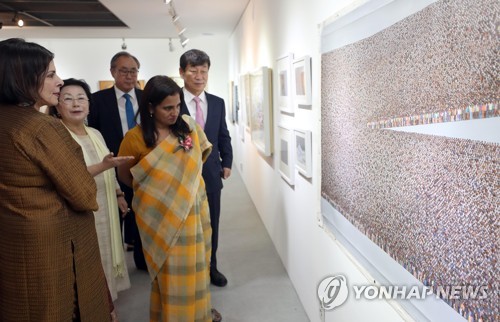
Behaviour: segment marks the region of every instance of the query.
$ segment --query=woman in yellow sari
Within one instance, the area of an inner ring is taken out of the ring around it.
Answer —
[[[209,211],[202,174],[202,164],[210,153],[211,146],[200,126],[189,116],[180,117],[181,89],[173,80],[165,76],[156,76],[147,81],[139,108],[140,124],[127,132],[120,146],[119,156],[135,156],[134,160],[128,162],[118,167],[118,175],[120,180],[134,189],[133,207],[135,212],[146,261],[152,282],[150,309],[150,320],[179,322],[212,321],[212,316],[209,285],[209,264],[211,248],[211,233]]]

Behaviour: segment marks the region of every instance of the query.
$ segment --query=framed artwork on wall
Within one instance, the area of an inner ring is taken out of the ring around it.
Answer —
[[[246,121],[250,119],[249,118],[246,113],[249,108],[246,95],[248,94],[247,84],[249,84],[248,78],[248,74],[243,74],[245,75],[240,75],[239,80],[239,89],[238,93],[239,97],[239,109],[238,113],[239,121],[239,128],[240,138],[243,143],[245,139],[245,131],[249,126]]]
[[[478,77],[473,82],[454,82],[452,93],[447,80],[472,78],[476,75],[490,75],[491,62],[481,57],[498,57],[498,41],[485,42],[483,37],[464,37],[462,31],[471,28],[481,35],[497,34],[499,8],[492,10],[491,2],[470,1],[464,20],[463,9],[446,1],[434,1],[403,10],[394,10],[405,6],[406,0],[395,0],[387,5],[374,6],[374,1],[368,1],[346,15],[322,25],[321,50],[321,164],[321,209],[324,225],[372,277],[375,283],[381,285],[429,285],[437,295],[433,301],[407,298],[397,302],[410,318],[419,321],[479,321],[498,320],[498,296],[470,297],[451,297],[440,292],[449,285],[498,285],[498,262],[490,260],[493,254],[498,253],[499,239],[494,227],[498,225],[498,211],[492,193],[498,186],[498,170],[499,141],[486,139],[490,134],[487,129],[478,129],[475,138],[463,139],[442,121],[479,117],[477,108],[464,102],[482,102],[484,108],[498,93],[498,82],[492,77]],[[461,48],[474,48],[478,52],[467,58],[470,64],[463,64],[464,52],[460,50],[442,51],[436,43],[451,47],[459,43]],[[426,50],[411,56],[415,43]],[[374,23],[373,17],[381,17],[392,24]],[[432,123],[432,133],[419,131]],[[446,79],[436,80],[432,75],[447,75]],[[384,130],[393,126],[401,127],[402,131]],[[353,68],[352,57],[356,57],[356,65],[366,68]],[[370,106],[368,114],[358,106]],[[395,70],[399,79],[411,81],[394,81]],[[468,227],[481,227],[481,233],[475,230]],[[425,29],[433,33],[420,33]],[[448,258],[443,262],[435,259]]]
[[[294,132],[295,163],[295,166],[299,172],[307,178],[312,178],[312,148],[311,131],[307,130],[301,130],[295,129]]]
[[[102,80],[100,81],[99,82],[99,90],[107,89],[112,87],[114,84],[114,80]]]
[[[281,112],[293,114],[294,112],[294,108],[292,98],[292,92],[291,88],[292,84],[292,72],[293,52],[287,55],[278,59],[277,62],[277,73],[276,87],[278,99],[278,105]]]
[[[294,185],[294,166],[293,141],[292,132],[290,129],[280,125],[278,126],[279,144],[279,158],[278,156],[279,164],[279,171],[281,175],[290,185]]]
[[[250,94],[251,98],[250,113],[250,130],[252,142],[261,153],[265,156],[270,156],[272,153],[272,120],[271,77],[271,69],[266,67],[262,67],[250,74]]]
[[[234,90],[234,81],[231,80],[229,83],[229,99],[228,97],[229,102],[227,106],[227,113],[226,117],[233,123],[235,122],[234,113],[235,106],[234,105],[234,100],[233,96]]]
[[[250,74],[247,73],[240,76],[240,100],[241,118],[244,125],[245,129],[250,130],[250,112],[251,102],[250,79]]]
[[[233,122],[238,123],[239,123],[239,117],[238,119],[239,109],[239,102],[238,85],[234,83],[232,97],[233,103],[232,101],[233,107],[233,111],[232,109],[233,117]]]
[[[312,87],[311,64],[311,56],[304,56],[304,57],[297,59],[293,61],[293,86],[294,102],[299,108],[303,108],[310,109],[312,104]]]

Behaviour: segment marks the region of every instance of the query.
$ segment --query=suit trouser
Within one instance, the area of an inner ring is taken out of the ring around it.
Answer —
[[[123,219],[120,215],[120,224],[122,228],[124,237],[124,242],[129,245],[134,245],[135,240],[138,233],[137,225],[135,221],[135,216],[131,213],[127,213]],[[133,194],[133,190],[131,188],[120,183],[121,188],[125,195],[126,200],[130,208],[132,203]]]
[[[131,211],[127,213],[124,219],[120,216],[120,227],[123,227],[124,233],[124,242],[130,245],[134,245],[133,254],[135,264],[137,269],[143,270],[147,270],[146,264],[142,247],[140,236],[135,218],[135,212],[131,209]],[[125,193],[125,197],[129,207],[132,208],[133,190],[125,185],[120,183],[121,188]]]
[[[212,247],[210,268],[217,268],[217,261],[216,254],[218,246],[219,226],[220,211],[221,195],[221,189],[215,192],[207,193],[207,197],[209,206],[211,222],[212,234]]]

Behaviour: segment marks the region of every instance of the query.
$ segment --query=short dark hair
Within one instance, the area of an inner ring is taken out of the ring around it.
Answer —
[[[125,51],[120,51],[113,56],[110,62],[110,69],[112,69],[116,67],[116,61],[121,57],[128,57],[133,59],[137,64],[138,68],[140,68],[140,63],[138,59],[136,57],[129,53]]]
[[[71,86],[77,86],[81,87],[84,91],[89,101],[89,107],[91,103],[91,90],[89,85],[82,79],[81,80],[73,78],[69,78],[64,80],[64,84],[61,88],[61,91],[64,87]],[[59,118],[60,118],[60,116],[55,106],[51,106],[50,108],[49,106],[49,115],[55,116]]]
[[[86,95],[89,100],[89,104],[90,102],[92,93],[91,92],[90,86],[82,79],[68,78],[69,79],[65,79],[64,82],[63,86],[61,87],[61,91],[64,87],[71,86],[77,86],[81,87],[84,91]]]
[[[46,73],[50,63],[54,58],[54,54],[45,48],[38,44],[26,41],[20,38],[11,38],[0,42],[0,103],[9,104],[33,106],[39,100],[40,96],[39,91],[43,85]]]
[[[188,65],[195,66],[202,66],[200,65],[208,64],[209,69],[211,64],[209,56],[203,51],[196,49],[191,49],[182,54],[180,58],[180,68],[184,71],[185,71]]]
[[[150,115],[149,106],[157,107],[166,97],[178,94],[182,100],[183,93],[182,90],[176,82],[169,77],[160,75],[158,75],[153,77],[146,83],[139,106],[139,112],[143,137],[147,147],[154,147],[156,144],[157,131],[154,120]],[[175,124],[171,125],[170,128],[175,136],[185,135],[191,132],[188,126],[179,115],[179,116]]]

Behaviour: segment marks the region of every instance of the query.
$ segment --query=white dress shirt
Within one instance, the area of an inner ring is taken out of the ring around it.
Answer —
[[[120,118],[123,132],[123,136],[127,131],[128,133],[128,125],[125,106],[126,99],[122,96],[126,93],[118,89],[116,86],[114,87],[117,99]],[[136,96],[135,89],[134,89],[127,93],[128,95],[129,93],[132,102],[134,111],[134,115],[137,113],[138,109],[138,101]],[[140,123],[140,119],[138,117],[137,121],[138,125]]]

